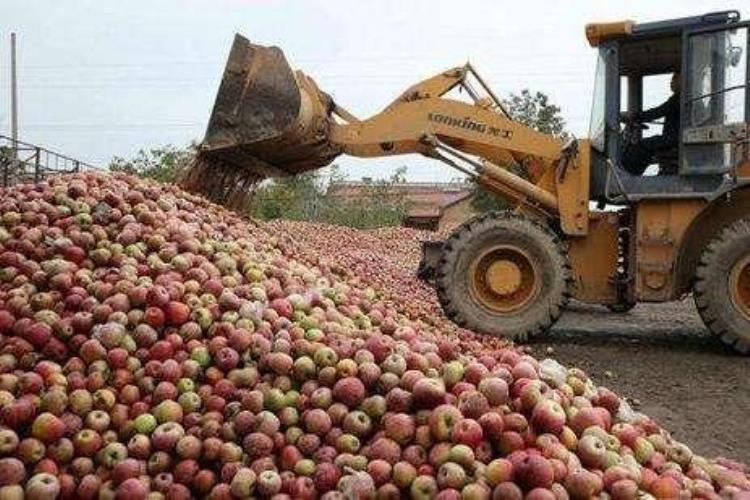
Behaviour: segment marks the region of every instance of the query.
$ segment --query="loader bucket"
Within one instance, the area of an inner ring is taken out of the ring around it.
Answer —
[[[246,200],[251,188],[264,178],[292,175],[327,165],[339,153],[329,142],[331,101],[329,97],[318,89],[314,82],[300,71],[293,72],[280,48],[255,45],[240,35],[236,35],[227,62],[204,139],[200,146],[195,162],[181,180],[182,187],[206,196],[215,201],[231,208],[240,208],[237,199]]]
[[[226,161],[248,169],[256,169],[265,176],[269,174],[276,175],[292,174],[326,165],[332,159],[328,138],[329,122],[327,96],[318,90],[313,81],[300,72],[293,72],[281,50],[276,47],[266,47],[250,43],[246,38],[236,34],[201,149],[207,154],[217,156]]]

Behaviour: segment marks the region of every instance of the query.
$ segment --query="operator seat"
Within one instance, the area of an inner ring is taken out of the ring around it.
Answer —
[[[679,155],[678,157],[679,149],[676,147],[654,154],[654,160],[659,166],[659,170],[658,175],[674,175],[678,173],[679,167]]]

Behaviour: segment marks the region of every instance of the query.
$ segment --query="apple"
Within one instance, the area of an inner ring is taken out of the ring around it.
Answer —
[[[555,401],[550,399],[546,399],[533,406],[532,414],[530,422],[538,432],[549,432],[555,434],[559,434],[562,432],[566,422],[566,415],[561,405]]]
[[[432,436],[438,441],[448,441],[451,437],[454,428],[463,418],[461,411],[455,406],[445,404],[437,407],[432,411],[429,417],[429,425]]]

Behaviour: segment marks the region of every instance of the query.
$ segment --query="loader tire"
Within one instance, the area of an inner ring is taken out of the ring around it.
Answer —
[[[514,212],[503,211],[484,214],[468,221],[458,228],[444,244],[442,255],[436,270],[436,286],[439,300],[446,315],[459,326],[487,334],[521,341],[547,330],[558,318],[568,298],[568,287],[571,275],[569,265],[560,240],[551,230],[532,219]]]
[[[693,293],[695,303],[699,313],[707,327],[725,343],[743,355],[750,355],[750,217],[736,221],[727,227],[715,238],[711,241],[704,251],[697,267]]]
[[[619,314],[624,314],[628,312],[634,308],[636,304],[635,302],[617,302],[619,303],[607,304],[606,306],[611,312]]]

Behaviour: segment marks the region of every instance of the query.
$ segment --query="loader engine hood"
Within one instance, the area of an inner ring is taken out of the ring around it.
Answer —
[[[301,72],[291,69],[282,51],[277,47],[267,47],[251,43],[238,33],[234,40],[200,151],[201,155],[232,165],[260,178],[296,174],[328,165],[340,153],[329,141],[332,102],[329,96],[319,90],[313,80]]]

